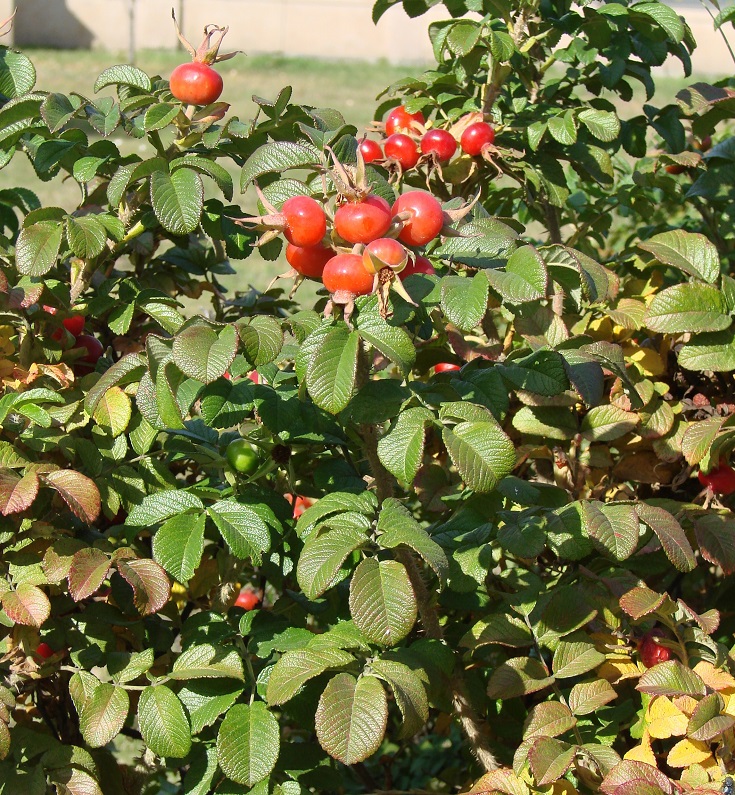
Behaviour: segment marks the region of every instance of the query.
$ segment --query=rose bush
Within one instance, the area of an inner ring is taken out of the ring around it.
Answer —
[[[397,792],[654,794],[731,791],[735,737],[732,490],[714,486],[735,448],[733,225],[733,81],[691,84],[672,105],[656,107],[654,68],[673,56],[688,70],[694,37],[677,13],[659,1],[572,6],[564,1],[444,0],[451,19],[429,26],[437,64],[426,73],[389,87],[370,131],[356,130],[336,111],[292,104],[289,87],[243,122],[225,102],[183,106],[164,79],[121,64],[98,76],[94,98],[42,91],[28,56],[5,47],[0,58],[0,166],[27,156],[40,180],[73,179],[80,189],[77,209],[42,206],[31,185],[0,191],[0,452],[1,566],[0,792],[35,794]],[[257,246],[266,260],[286,256],[296,278],[326,279],[313,308],[282,286],[231,294],[224,280]],[[374,19],[396,4],[419,16],[433,0],[377,0]],[[187,316],[181,299],[212,296],[207,314]],[[400,159],[381,143],[402,135],[417,158]],[[257,196],[259,215],[249,216],[235,197],[234,172],[241,192]],[[125,155],[109,136],[128,134],[141,148]]]

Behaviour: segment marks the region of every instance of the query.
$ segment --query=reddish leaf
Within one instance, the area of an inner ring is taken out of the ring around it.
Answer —
[[[99,490],[91,479],[73,470],[66,469],[54,471],[43,476],[44,481],[58,492],[73,513],[80,519],[89,524],[94,523],[99,516],[101,505]]]
[[[42,562],[42,570],[49,583],[57,584],[68,577],[74,554],[80,550],[86,548],[84,542],[71,538],[59,538],[45,552]]]
[[[689,571],[696,567],[696,562],[693,550],[684,530],[674,516],[664,509],[639,502],[637,509],[640,519],[651,528],[658,538],[667,556],[677,569],[681,571]]]
[[[715,609],[711,609],[700,615],[693,610],[682,600],[678,598],[677,603],[688,617],[696,622],[703,631],[710,635],[716,631],[720,622],[720,613]]]
[[[695,534],[702,556],[709,562],[720,566],[726,575],[735,573],[735,519],[719,514],[706,514],[695,521]]]
[[[667,795],[673,795],[673,785],[667,776],[654,767],[645,763],[633,760],[622,760],[605,778],[600,786],[600,790],[607,795],[617,795],[619,787],[633,781],[658,787]]]
[[[12,309],[28,308],[38,301],[43,292],[43,284],[31,285],[25,287],[15,286],[9,290],[8,306]]]
[[[39,487],[38,476],[33,472],[28,472],[22,478],[10,469],[0,473],[0,508],[3,515],[22,512],[30,507],[37,495]]]
[[[22,582],[15,591],[7,591],[2,596],[2,603],[6,613],[10,619],[16,623],[29,626],[40,627],[50,615],[51,606],[47,596],[40,588]]]
[[[666,791],[657,785],[642,779],[634,779],[621,784],[615,791],[615,795],[665,795]]]
[[[68,576],[69,589],[73,599],[79,601],[90,596],[97,591],[107,577],[110,566],[110,557],[100,550],[95,548],[87,547],[74,554]]]
[[[117,567],[120,574],[133,588],[135,605],[142,615],[147,615],[157,612],[166,604],[170,595],[170,582],[164,569],[152,560],[148,559],[139,559],[135,560],[121,560],[117,562]]]
[[[620,599],[620,606],[626,613],[636,620],[653,612],[661,606],[666,598],[666,594],[660,594],[644,586],[634,588],[623,595]]]
[[[504,795],[529,795],[529,790],[527,785],[520,779],[516,775],[512,770],[504,769],[499,769],[488,773],[478,780],[467,795],[495,795],[500,792]]]
[[[577,749],[573,745],[551,737],[541,736],[535,740],[529,751],[528,757],[532,772],[539,786],[550,784],[564,776],[571,766]]]

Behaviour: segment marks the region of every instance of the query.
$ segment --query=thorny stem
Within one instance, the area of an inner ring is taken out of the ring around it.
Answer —
[[[469,699],[460,661],[458,661],[450,681],[454,711],[469,742],[478,760],[488,773],[496,769],[499,765],[487,742],[487,729],[485,724],[477,714]],[[412,552],[406,548],[398,548],[396,555],[398,560],[405,568],[415,595],[421,623],[428,637],[443,642],[443,633],[438,614]],[[378,455],[378,426],[365,424],[360,427],[364,450],[375,482],[379,504],[393,494],[393,478],[383,465]],[[367,382],[369,375],[369,365],[363,348],[359,353],[357,381],[359,386]]]

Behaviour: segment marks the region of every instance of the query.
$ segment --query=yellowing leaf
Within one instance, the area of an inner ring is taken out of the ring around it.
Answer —
[[[680,710],[666,697],[657,697],[651,701],[647,712],[648,732],[652,738],[661,739],[666,739],[672,736],[682,736],[686,734],[688,719],[686,715]]]
[[[725,704],[722,714],[726,714],[735,717],[735,689],[729,688],[723,691],[720,691],[720,695],[723,697]]]
[[[598,676],[605,679],[610,683],[614,683],[624,679],[637,678],[640,676],[641,672],[637,665],[627,660],[608,660],[600,666],[597,671]]]
[[[690,696],[677,696],[672,699],[674,705],[688,717],[691,717],[694,711],[697,707],[699,703],[697,700]]]
[[[659,376],[664,375],[666,371],[666,367],[662,358],[655,350],[631,345],[624,345],[623,349],[626,360],[635,363],[645,376]]]
[[[693,764],[682,772],[681,778],[681,782],[689,785],[693,787],[699,786],[703,786],[709,783],[709,777],[704,766],[697,764]]]
[[[591,321],[587,328],[586,333],[594,339],[597,340],[610,340],[613,332],[613,322],[607,317],[602,317]]]
[[[624,758],[628,760],[641,762],[657,768],[656,758],[651,747],[651,739],[647,730],[645,730],[642,737],[640,744],[631,749],[625,754]]]
[[[712,663],[702,660],[693,669],[704,681],[711,689],[718,691],[735,688],[735,678],[725,670],[715,668]]]
[[[693,764],[701,764],[712,757],[708,744],[704,742],[688,739],[683,739],[674,746],[669,753],[667,758],[667,762],[671,767],[686,768]]]
[[[578,795],[578,790],[568,781],[561,780],[554,782],[550,795]]]

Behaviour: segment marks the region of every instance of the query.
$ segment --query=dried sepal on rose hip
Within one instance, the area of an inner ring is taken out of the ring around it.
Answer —
[[[267,212],[263,215],[243,217],[235,220],[237,224],[251,226],[263,232],[256,245],[261,247],[282,234],[291,245],[302,247],[312,247],[321,245],[327,231],[327,219],[323,206],[313,197],[305,195],[292,196],[283,203],[280,210],[271,203],[255,182],[255,189],[261,204]]]
[[[192,57],[192,61],[178,66],[172,72],[169,81],[171,92],[176,99],[188,105],[210,105],[218,99],[223,89],[223,79],[210,65],[235,57],[238,51],[223,54],[219,54],[219,48],[229,28],[211,24],[205,25],[203,41],[198,48],[194,48],[182,34],[172,9],[172,16],[178,38]]]
[[[12,28],[15,15],[17,13],[17,9],[11,15],[0,22],[0,37],[6,35],[10,32]]]

